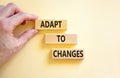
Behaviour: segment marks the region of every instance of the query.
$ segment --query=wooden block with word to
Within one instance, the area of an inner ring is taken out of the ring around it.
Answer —
[[[77,44],[77,35],[75,34],[46,34],[45,37],[45,43],[48,44]]]
[[[69,49],[65,48],[67,49],[53,49],[52,52],[52,58],[55,59],[84,59],[84,50],[80,49]]]
[[[66,30],[67,28],[67,20],[48,20],[42,19],[44,20],[36,20],[35,23],[35,29],[42,30]]]

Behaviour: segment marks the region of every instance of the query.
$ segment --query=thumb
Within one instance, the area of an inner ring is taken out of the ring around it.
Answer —
[[[20,45],[21,47],[30,39],[35,35],[38,31],[34,29],[31,29],[26,31],[21,35],[20,35],[18,39],[19,43],[19,47]]]

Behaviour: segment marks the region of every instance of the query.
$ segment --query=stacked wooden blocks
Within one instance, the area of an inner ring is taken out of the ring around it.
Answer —
[[[70,44],[76,45],[77,43],[77,35],[75,34],[68,34],[54,33],[50,34],[52,33],[46,33],[45,36],[45,44],[51,45],[53,44],[60,45],[58,44],[67,45],[72,45]],[[52,52],[52,58],[55,59],[83,59],[84,57],[84,50],[80,49],[76,49],[62,48],[56,48],[58,49],[53,49]],[[36,20],[35,23],[35,29],[42,30],[51,30],[49,31],[60,30],[58,31],[66,30],[67,28],[67,21],[65,20],[47,20],[43,19],[45,20]]]

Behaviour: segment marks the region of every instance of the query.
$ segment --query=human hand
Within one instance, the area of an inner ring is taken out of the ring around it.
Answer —
[[[21,24],[25,21],[32,20],[30,21],[35,21],[33,20],[37,19],[37,16],[30,14],[25,13],[14,4],[12,3],[7,4],[9,5],[4,6],[0,6],[0,64],[1,64],[8,60],[9,58],[10,57],[15,53],[19,51],[30,38],[37,33],[37,30],[33,29],[26,31],[17,38],[15,36],[14,38],[13,31],[14,30],[16,26]]]

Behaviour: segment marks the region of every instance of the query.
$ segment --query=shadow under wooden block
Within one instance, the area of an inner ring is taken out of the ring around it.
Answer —
[[[67,30],[59,30],[55,29],[57,30],[39,30],[41,34],[52,33],[63,33]]]
[[[47,58],[48,64],[52,64],[50,65],[55,64],[60,64],[64,65],[73,64],[71,65],[81,64],[83,60],[84,59],[53,59],[52,56],[52,50],[51,50],[48,55],[48,60]]]

